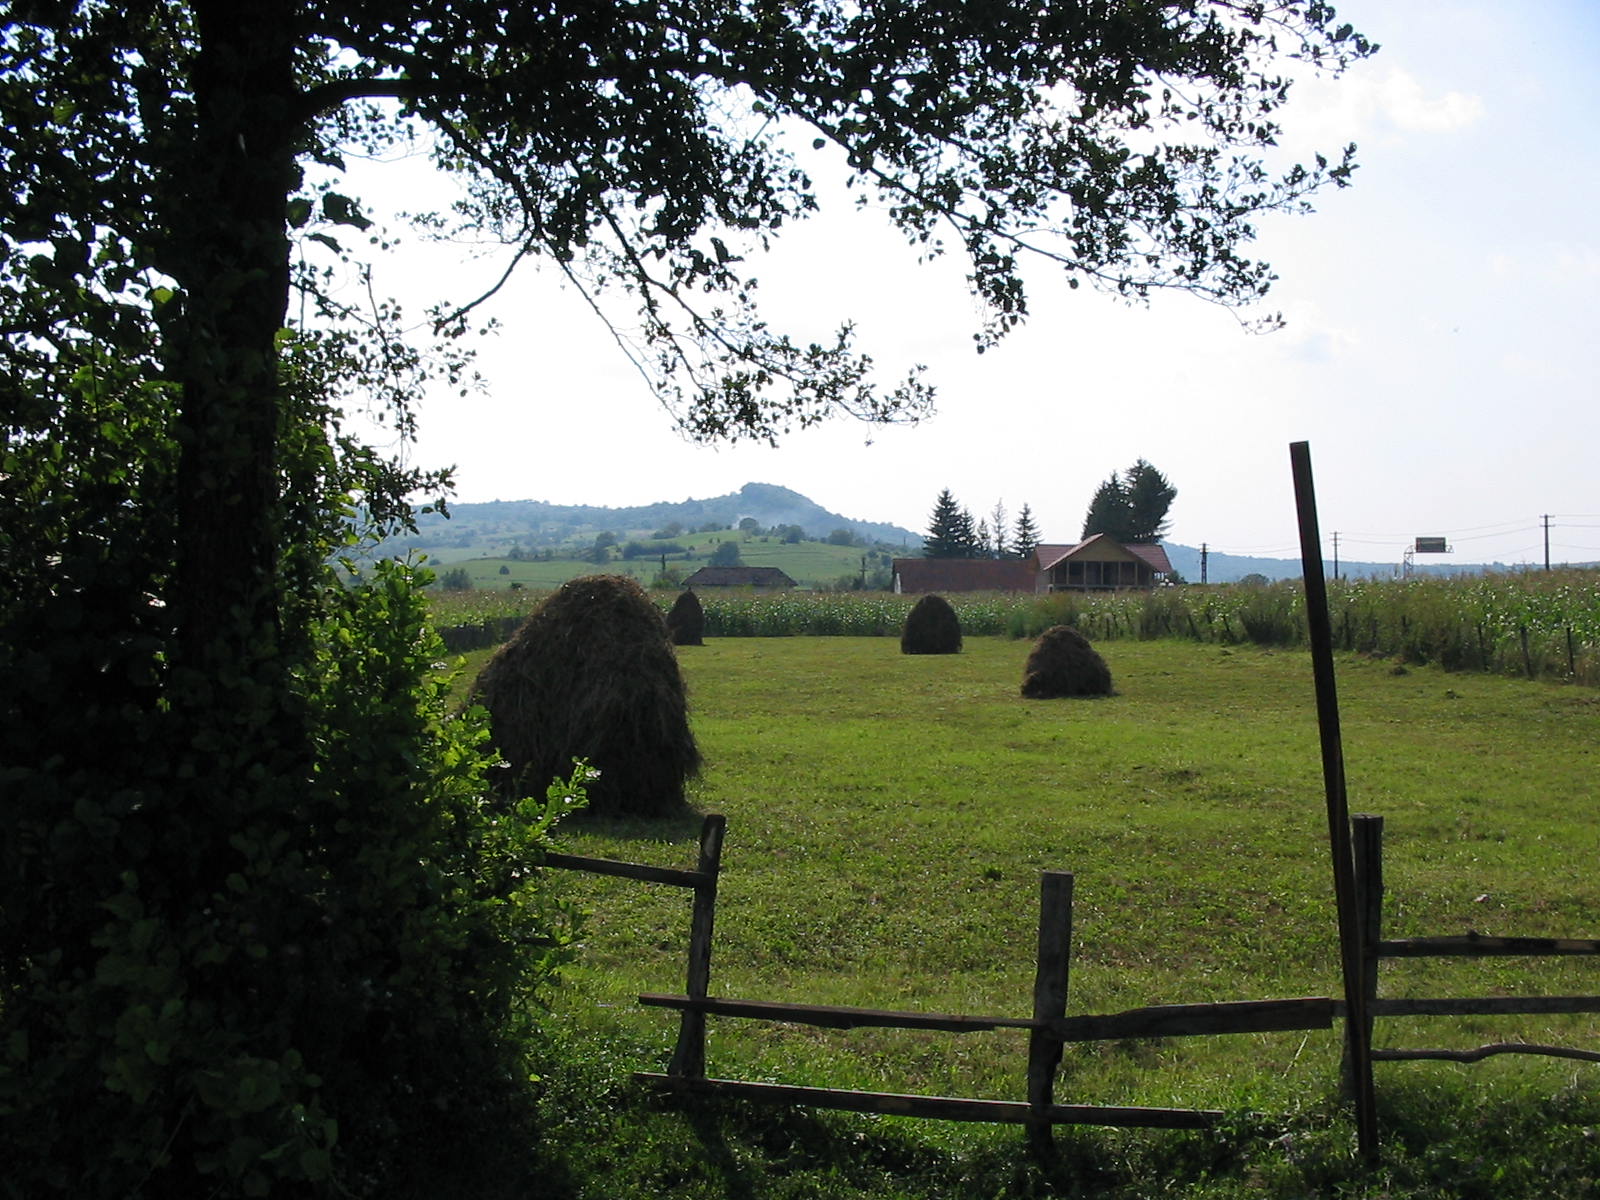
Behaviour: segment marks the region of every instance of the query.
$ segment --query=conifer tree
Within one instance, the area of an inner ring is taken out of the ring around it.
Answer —
[[[1103,534],[1119,542],[1125,542],[1131,540],[1128,534],[1130,523],[1126,488],[1118,474],[1114,472],[1097,489],[1088,508],[1080,537],[1085,540],[1097,534]]]
[[[1012,536],[1012,551],[1016,557],[1025,559],[1032,556],[1040,542],[1041,537],[1028,504],[1024,503],[1016,522]]]
[[[941,559],[965,557],[968,543],[963,528],[963,512],[949,489],[943,489],[937,498],[924,544],[924,557]]]

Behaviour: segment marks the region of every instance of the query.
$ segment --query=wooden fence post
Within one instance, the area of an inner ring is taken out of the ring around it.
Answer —
[[[1033,1018],[1036,1023],[1030,1034],[1027,1076],[1027,1098],[1031,1112],[1028,1127],[1028,1142],[1035,1155],[1048,1156],[1054,1147],[1049,1111],[1054,1101],[1054,1080],[1063,1053],[1063,1043],[1049,1025],[1065,1016],[1069,979],[1074,876],[1070,871],[1042,871],[1038,936],[1038,951],[1033,1003]]]
[[[1362,930],[1356,907],[1352,839],[1348,809],[1332,645],[1331,624],[1308,442],[1296,442],[1289,445],[1302,553],[1305,612],[1312,663],[1322,757],[1332,869],[1346,1009],[1347,1043],[1353,1069],[1355,1115],[1360,1153],[1368,1166],[1376,1165],[1378,1150],[1375,1105],[1371,1089],[1370,1046],[1365,994],[1362,984]]]
[[[686,993],[690,999],[704,1000],[708,995],[715,908],[725,816],[711,813],[703,823],[696,871],[705,878],[695,885],[687,966]],[[670,1075],[694,1078],[705,1078],[705,1012],[687,1008],[681,1015],[677,1045],[668,1069]]]
[[[1383,883],[1382,856],[1383,817],[1378,815],[1358,814],[1352,818],[1354,879],[1357,914],[1362,933],[1361,988],[1366,1004],[1364,1015],[1365,1027],[1360,1045],[1365,1047],[1365,1055],[1359,1054],[1354,1021],[1346,1020],[1343,1078],[1349,1096],[1374,1095],[1371,1048],[1375,1017],[1374,1003],[1377,997],[1382,925]],[[1364,1080],[1357,1075],[1362,1068],[1367,1073]]]

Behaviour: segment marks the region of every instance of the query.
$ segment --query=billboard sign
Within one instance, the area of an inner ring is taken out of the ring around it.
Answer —
[[[1421,554],[1440,554],[1448,552],[1447,539],[1442,537],[1416,537],[1414,545],[1414,552]]]

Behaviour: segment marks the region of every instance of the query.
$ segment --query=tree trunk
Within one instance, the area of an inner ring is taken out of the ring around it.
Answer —
[[[191,155],[174,155],[174,195],[183,197],[183,210],[170,215],[173,238],[171,270],[182,291],[173,368],[181,389],[176,562],[173,595],[178,640],[177,664],[199,673],[185,682],[213,692],[200,702],[212,705],[241,699],[229,694],[272,667],[278,635],[277,575],[280,502],[277,463],[280,411],[276,342],[287,308],[289,267],[285,204],[298,179],[291,114],[295,97],[292,7],[273,0],[253,0],[248,4],[203,0],[193,5],[200,46],[194,74],[194,139]]]

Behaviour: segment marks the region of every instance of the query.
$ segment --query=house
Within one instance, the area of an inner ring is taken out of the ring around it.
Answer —
[[[684,581],[684,587],[691,589],[698,587],[747,587],[765,590],[789,589],[796,586],[795,581],[780,569],[771,567],[727,566],[707,566],[698,569]]]
[[[901,593],[997,591],[1045,593],[1070,590],[1152,589],[1173,571],[1164,549],[1158,544],[1121,544],[1101,533],[1073,545],[1039,545],[1032,558],[1013,560],[900,558],[893,561],[894,590]]]
[[[1035,550],[1039,577],[1037,591],[1138,589],[1149,590],[1173,573],[1173,569],[1163,547],[1158,544],[1119,543],[1105,534],[1097,534],[1073,546],[1041,545]]]

